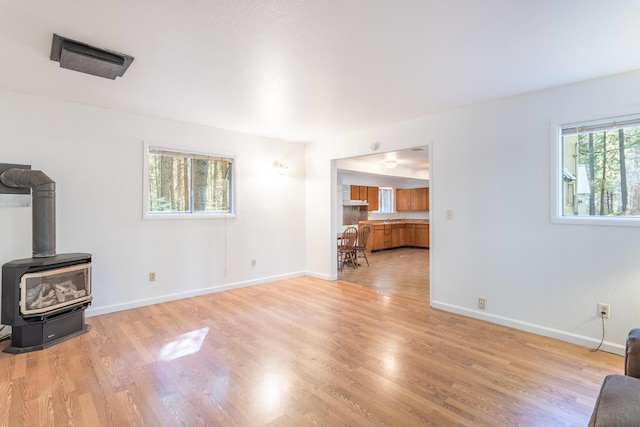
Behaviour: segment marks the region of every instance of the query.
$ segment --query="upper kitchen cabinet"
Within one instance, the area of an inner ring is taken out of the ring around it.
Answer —
[[[399,187],[396,191],[396,211],[407,211],[411,210],[411,194],[410,189],[400,189]]]
[[[425,188],[413,188],[410,190],[411,194],[411,211],[429,211],[429,188],[427,187]]]
[[[352,185],[350,186],[351,200],[367,200],[367,187],[365,186]]]
[[[366,186],[350,185],[350,195],[352,200],[364,200],[368,202],[368,211],[377,211],[379,208],[379,195],[378,197],[379,188],[371,186]]]
[[[422,187],[424,188],[396,189],[396,211],[429,211],[429,187]]]
[[[379,210],[379,188],[370,186],[366,188],[368,189],[367,190],[368,211],[375,211]]]

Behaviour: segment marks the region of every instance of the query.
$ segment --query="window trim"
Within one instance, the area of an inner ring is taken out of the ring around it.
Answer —
[[[564,170],[563,147],[563,129],[574,128],[564,134],[575,134],[575,129],[590,128],[599,130],[606,128],[605,124],[612,123],[621,125],[614,128],[628,127],[629,123],[637,123],[640,127],[640,106],[636,106],[633,110],[599,115],[600,118],[592,118],[596,115],[563,121],[552,121],[550,128],[550,171],[551,175],[550,182],[550,222],[554,224],[587,225],[640,227],[640,216],[627,217],[617,216],[563,216],[563,176]]]
[[[214,153],[207,153],[196,150],[185,149],[168,148],[164,146],[153,144],[145,141],[143,144],[143,189],[142,200],[143,220],[150,220],[181,219],[216,219],[237,218],[237,198],[236,187],[238,162],[235,154],[222,152],[218,150]],[[205,213],[201,212],[172,212],[164,213],[160,212],[154,213],[149,212],[149,150],[157,150],[178,155],[201,156],[212,158],[218,157],[231,159],[233,165],[231,171],[232,175],[231,184],[231,212],[209,212]]]
[[[378,192],[379,190],[379,209],[375,211],[371,211],[374,213],[381,214],[390,214],[395,213],[394,192],[394,188],[392,187],[384,186],[380,186]],[[389,212],[384,212],[380,210],[381,203],[382,197],[382,192],[383,188],[385,190],[389,190],[390,196],[390,207],[391,211]]]

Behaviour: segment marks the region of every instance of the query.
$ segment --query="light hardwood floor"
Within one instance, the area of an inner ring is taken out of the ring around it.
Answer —
[[[355,269],[348,263],[343,269],[338,271],[338,279],[373,288],[379,293],[397,295],[429,303],[429,249],[409,248],[398,248],[368,253],[369,266],[360,254],[358,258],[359,267]]]
[[[18,355],[0,353],[0,426],[345,426],[454,426],[578,426],[587,424],[602,378],[611,372],[622,372],[623,357],[608,354],[433,309],[423,302],[394,295],[383,295],[373,289],[341,281],[329,282],[307,276],[88,318],[92,331],[46,350]]]

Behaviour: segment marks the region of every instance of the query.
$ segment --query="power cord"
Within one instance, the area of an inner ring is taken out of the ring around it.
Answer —
[[[604,341],[605,335],[605,330],[604,317],[605,313],[601,312],[602,328],[602,338],[600,343],[597,347],[597,348],[589,350],[592,352],[597,352],[601,347]]]

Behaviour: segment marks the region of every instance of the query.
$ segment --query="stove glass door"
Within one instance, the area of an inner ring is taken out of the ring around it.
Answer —
[[[91,300],[91,263],[85,263],[67,267],[26,274],[21,277],[20,288],[21,297],[20,302],[20,308],[22,316],[27,317],[39,316],[71,305],[78,304]]]

